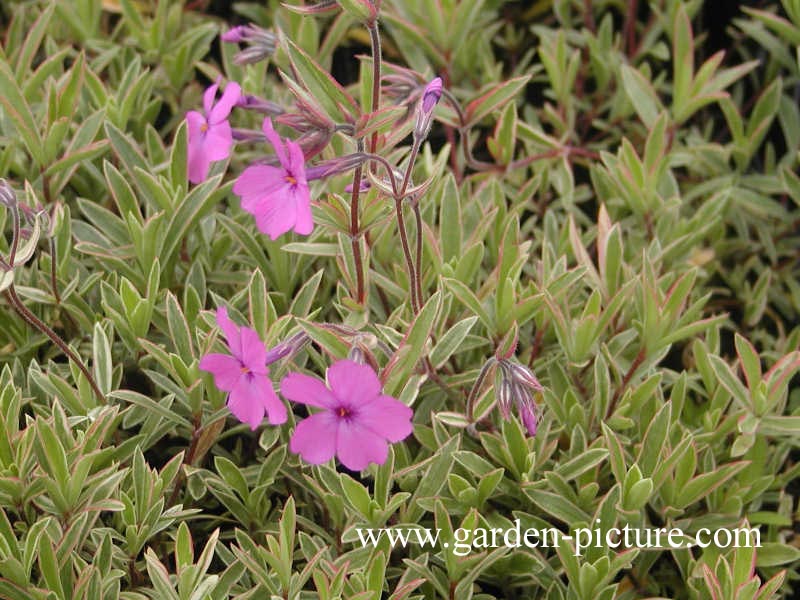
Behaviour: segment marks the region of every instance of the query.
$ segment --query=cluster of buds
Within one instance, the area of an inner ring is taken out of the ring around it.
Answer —
[[[221,36],[221,41],[229,43],[244,43],[248,46],[236,54],[234,58],[234,63],[241,65],[256,63],[266,59],[274,53],[276,48],[276,37],[274,33],[253,24],[248,24],[232,28]]]
[[[499,359],[498,364],[499,382],[496,386],[496,398],[502,415],[505,419],[509,418],[512,405],[516,406],[520,416],[528,432],[532,436],[536,435],[540,416],[537,407],[535,397],[543,392],[543,387],[533,373],[525,366],[507,359]]]

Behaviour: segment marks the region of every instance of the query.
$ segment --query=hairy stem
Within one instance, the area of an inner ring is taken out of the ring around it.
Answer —
[[[12,223],[13,225],[12,240],[9,254],[8,263],[13,270],[18,248],[21,223],[19,209],[15,204],[10,208],[12,215]]]
[[[422,263],[423,241],[423,226],[420,209],[418,202],[414,201],[412,205],[416,223],[416,237],[415,260],[416,284],[417,303],[419,307],[423,307],[422,284]]]
[[[382,53],[379,29],[376,20],[368,24],[368,28],[370,35],[372,58],[373,73],[371,107],[371,112],[376,112],[379,108],[380,104],[381,84],[381,71]],[[372,133],[369,146],[369,151],[373,153],[377,150],[378,134],[377,130]]]
[[[633,376],[642,364],[646,358],[646,351],[644,347],[642,347],[634,359],[625,375],[620,385],[615,392],[606,414],[606,419],[610,418],[616,409],[619,401]]]
[[[49,241],[49,249],[51,257],[50,280],[52,292],[57,305],[61,303],[61,299],[57,284],[57,251],[54,239],[50,236]],[[45,174],[43,167],[41,170],[43,194],[48,208],[51,212],[51,218],[54,213],[55,208],[53,202],[49,176]]]
[[[360,228],[359,223],[359,204],[360,186],[362,174],[362,166],[359,165],[354,172],[351,196],[350,211],[350,228],[351,244],[356,270],[356,291],[355,300],[360,304],[365,304],[365,285],[363,271],[363,260],[361,254],[361,247],[359,241]]]
[[[58,290],[57,281],[57,251],[55,241],[52,237],[49,240],[49,249],[51,258],[50,279],[52,292],[57,305],[61,305],[61,298]]]
[[[78,355],[71,350],[64,340],[27,308],[16,293],[13,283],[4,293],[5,297],[16,311],[28,324],[37,329],[48,337],[70,360],[74,362],[87,379],[94,392],[102,404],[106,404],[106,399],[93,377]]]
[[[417,286],[415,268],[410,251],[407,233],[402,211],[402,202],[401,198],[395,198],[395,203],[396,215],[401,242],[409,276],[410,297],[413,311],[415,315],[418,313],[419,309],[416,299],[416,292]]]
[[[470,424],[474,424],[474,405],[476,402],[480,395],[480,390],[483,385],[484,381],[491,370],[498,361],[492,356],[483,366],[473,386],[467,399],[467,418]]]

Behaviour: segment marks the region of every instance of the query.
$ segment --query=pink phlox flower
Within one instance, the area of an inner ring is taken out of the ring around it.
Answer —
[[[226,87],[219,101],[214,103],[219,84],[215,83],[206,90],[203,97],[204,113],[196,111],[189,111],[186,116],[188,127],[188,178],[193,183],[201,183],[207,176],[211,162],[222,160],[228,157],[233,143],[233,138],[230,125],[227,120],[233,107],[239,101],[241,94],[241,88],[236,82],[230,82]]]
[[[242,209],[255,216],[257,228],[273,240],[292,229],[298,234],[307,235],[313,231],[313,222],[310,203],[310,193],[307,181],[303,151],[298,144],[290,140],[283,141],[273,127],[270,118],[265,118],[261,128],[274,149],[280,165],[251,165],[244,170],[233,186],[233,192],[240,196]]]
[[[388,456],[388,442],[398,442],[412,433],[412,409],[390,396],[382,394],[381,383],[371,367],[349,360],[338,360],[327,371],[328,387],[320,379],[294,372],[287,375],[281,382],[281,393],[290,400],[323,409],[300,422],[290,440],[289,449],[311,464],[321,464],[337,456],[344,466],[354,471],[364,470],[370,463],[383,464]]]
[[[217,323],[225,335],[231,355],[215,353],[206,355],[200,360],[199,367],[213,375],[215,384],[220,390],[229,392],[227,405],[235,417],[255,430],[260,424],[266,414],[270,423],[275,425],[284,423],[287,419],[287,412],[286,408],[275,392],[269,379],[267,363],[270,358],[256,331],[247,327],[238,327],[230,320],[226,307],[219,307],[216,314]]]

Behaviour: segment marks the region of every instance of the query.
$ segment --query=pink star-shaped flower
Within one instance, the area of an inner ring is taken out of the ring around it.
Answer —
[[[299,234],[306,235],[313,231],[313,222],[310,203],[310,193],[306,176],[304,155],[299,145],[289,140],[283,141],[274,129],[269,118],[265,118],[262,127],[264,133],[275,150],[280,166],[260,165],[252,165],[246,168],[234,184],[233,191],[241,197],[241,207],[255,217],[258,229],[274,240],[291,229]]]
[[[339,360],[327,370],[328,386],[317,378],[294,372],[287,375],[281,382],[281,393],[292,401],[323,409],[300,422],[290,440],[289,449],[311,464],[322,464],[336,455],[344,466],[355,471],[364,470],[370,463],[383,464],[388,456],[388,442],[398,442],[412,433],[412,410],[391,396],[383,395],[380,381],[371,367],[348,360]]]
[[[254,430],[259,426],[266,414],[270,423],[275,425],[284,423],[287,419],[287,410],[275,392],[268,377],[268,354],[256,331],[247,327],[238,327],[229,319],[226,307],[219,307],[216,315],[217,323],[224,333],[227,340],[231,355],[215,353],[204,355],[199,364],[199,368],[213,374],[215,384],[220,390],[229,392],[227,405],[236,418],[249,425]]]
[[[204,114],[197,111],[191,111],[187,113],[186,118],[188,126],[188,178],[193,183],[200,183],[206,178],[212,161],[219,161],[228,157],[233,143],[232,131],[227,119],[234,105],[238,102],[241,95],[241,88],[237,83],[231,82],[226,87],[222,96],[218,102],[214,103],[219,84],[215,83],[206,90],[203,98]]]

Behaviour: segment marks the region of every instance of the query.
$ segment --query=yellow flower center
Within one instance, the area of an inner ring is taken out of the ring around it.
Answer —
[[[285,177],[285,181],[290,184],[292,185],[296,185],[297,184],[297,180],[291,175],[286,175]]]
[[[200,127],[200,131],[204,133],[208,130],[209,127],[207,123],[202,123]]]

